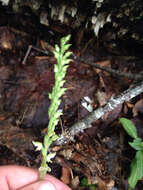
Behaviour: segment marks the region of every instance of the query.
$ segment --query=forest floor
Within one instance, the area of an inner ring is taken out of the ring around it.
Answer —
[[[61,36],[69,34],[66,31],[63,35],[63,28],[59,26],[51,27],[47,28],[41,25],[37,25],[30,20],[19,17],[20,22],[16,23],[16,17],[10,18],[1,13],[0,24],[0,165],[12,164],[23,165],[35,168],[38,168],[40,163],[40,156],[33,146],[31,141],[43,139],[49,119],[48,118],[48,109],[50,102],[47,94],[51,91],[54,81],[53,66],[56,62],[52,52],[55,44],[59,44]],[[134,123],[137,128],[139,136],[143,139],[143,93],[130,100],[118,105],[114,110],[103,115],[100,119],[93,121],[90,127],[75,135],[75,142],[70,141],[63,145],[53,145],[52,150],[57,152],[56,157],[51,165],[52,170],[51,174],[57,177],[73,189],[84,190],[88,189],[109,190],[124,190],[128,189],[128,178],[130,171],[130,164],[135,155],[135,151],[130,147],[128,143],[131,139],[126,133],[120,123],[119,118],[124,117],[128,118]],[[141,79],[136,79],[136,74],[141,77],[142,67],[142,59],[135,56],[124,55],[112,53],[108,47],[104,48],[93,35],[86,34],[80,33],[74,33],[70,42],[72,44],[71,50],[73,54],[67,74],[65,87],[68,89],[63,98],[59,109],[63,109],[63,114],[56,129],[56,133],[60,135],[66,133],[74,124],[83,119],[93,111],[107,104],[111,97],[115,97],[126,90],[137,85]],[[143,185],[141,180],[136,188],[140,190]],[[123,73],[130,73],[129,77]]]

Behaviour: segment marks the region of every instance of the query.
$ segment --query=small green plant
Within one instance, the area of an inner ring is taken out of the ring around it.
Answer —
[[[134,189],[138,181],[143,178],[143,143],[142,139],[137,136],[137,132],[136,128],[132,122],[128,119],[124,118],[120,118],[120,121],[123,126],[123,127],[128,134],[129,135],[133,138],[133,142],[129,142],[130,146],[136,150],[136,154],[135,157],[132,162],[130,168],[131,169],[129,179],[128,177],[129,186],[129,190]]]
[[[95,190],[95,185],[93,184],[88,184],[88,180],[85,176],[81,181],[81,186],[87,187],[91,189],[91,190]]]
[[[45,134],[43,143],[39,142],[34,142],[32,143],[36,146],[36,150],[39,151],[41,151],[42,156],[42,160],[41,165],[39,169],[40,173],[40,177],[41,179],[46,175],[47,171],[51,171],[50,167],[47,164],[52,162],[51,159],[55,157],[56,153],[47,152],[49,151],[49,148],[53,142],[54,141],[58,139],[58,137],[55,133],[55,127],[58,123],[59,122],[59,118],[62,114],[62,110],[58,110],[59,106],[61,102],[61,98],[64,93],[65,93],[66,89],[67,88],[63,88],[63,86],[65,82],[65,80],[64,80],[68,66],[68,65],[71,60],[69,57],[70,56],[72,52],[67,51],[71,45],[71,44],[66,43],[69,41],[70,37],[70,35],[66,36],[68,37],[63,37],[61,40],[60,47],[57,45],[55,45],[54,55],[57,61],[57,64],[54,65],[55,81],[55,85],[54,85],[51,93],[49,93],[49,98],[51,101],[50,108],[49,106],[48,112],[49,118],[48,131],[46,135]]]

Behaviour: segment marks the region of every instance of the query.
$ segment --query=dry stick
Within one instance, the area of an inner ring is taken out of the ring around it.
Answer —
[[[27,59],[31,51],[32,47],[32,45],[29,45],[25,56],[22,62],[23,65],[25,65]]]
[[[78,58],[77,56],[73,55],[73,58],[84,63],[95,67],[102,70],[112,74],[114,74],[121,77],[126,77],[130,79],[140,80],[143,79],[143,74],[137,74],[129,72],[123,72],[119,70],[117,70],[103,66],[100,65],[96,63],[92,63],[87,60],[86,60],[82,58]]]
[[[97,68],[110,73],[112,74],[116,74],[117,76],[126,77],[130,79],[140,80],[143,79],[143,75],[141,74],[136,74],[129,72],[123,72],[119,70],[117,70],[110,68],[105,67],[100,65],[96,63],[86,63],[88,64],[96,67]]]
[[[57,145],[61,145],[66,143],[70,141],[74,141],[74,136],[86,129],[92,127],[92,123],[101,118],[105,113],[113,111],[116,108],[121,104],[122,104],[125,102],[130,100],[143,92],[143,81],[142,81],[135,86],[136,87],[130,88],[119,95],[113,98],[112,96],[105,106],[99,108],[95,110],[84,118],[76,123],[70,128],[68,133],[64,134],[62,134],[56,142]]]
[[[24,65],[25,65],[28,57],[31,51],[31,49],[33,49],[44,54],[48,55],[50,54],[46,51],[36,47],[32,45],[29,45],[23,60],[22,63]]]

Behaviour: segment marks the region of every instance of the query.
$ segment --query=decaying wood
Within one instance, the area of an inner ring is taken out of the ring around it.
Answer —
[[[56,143],[59,144],[63,144],[74,140],[75,135],[79,134],[79,133],[84,131],[85,129],[90,128],[92,127],[92,123],[96,121],[102,117],[105,113],[113,111],[116,108],[121,104],[122,104],[125,102],[130,100],[143,92],[143,81],[141,81],[141,82],[137,84],[132,88],[130,88],[119,95],[115,97],[111,97],[110,99],[105,106],[99,108],[94,110],[93,112],[88,115],[83,119],[79,121],[72,126],[67,133],[61,135],[57,141]]]

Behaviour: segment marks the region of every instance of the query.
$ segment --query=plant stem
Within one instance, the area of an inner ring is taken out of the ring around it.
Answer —
[[[56,45],[53,54],[54,52],[55,57],[57,60],[57,64],[54,65],[55,79],[55,84],[53,88],[51,93],[49,95],[51,102],[50,106],[48,110],[49,119],[48,130],[47,134],[44,136],[44,140],[43,144],[39,142],[34,142],[35,146],[39,147],[37,149],[37,150],[41,150],[42,156],[42,160],[41,165],[39,169],[40,173],[40,179],[43,179],[47,172],[51,170],[49,166],[48,167],[48,162],[52,162],[51,159],[55,157],[56,154],[54,153],[48,153],[49,148],[51,145],[58,137],[55,133],[55,127],[59,121],[60,115],[62,115],[62,111],[58,111],[59,106],[61,102],[61,98],[63,94],[64,94],[66,90],[63,86],[65,82],[65,80],[64,80],[68,66],[68,63],[72,60],[68,58],[71,54],[71,52],[66,52],[70,46],[71,45],[66,42],[70,39],[70,35],[68,35],[68,36],[61,39],[61,47],[60,47]]]

